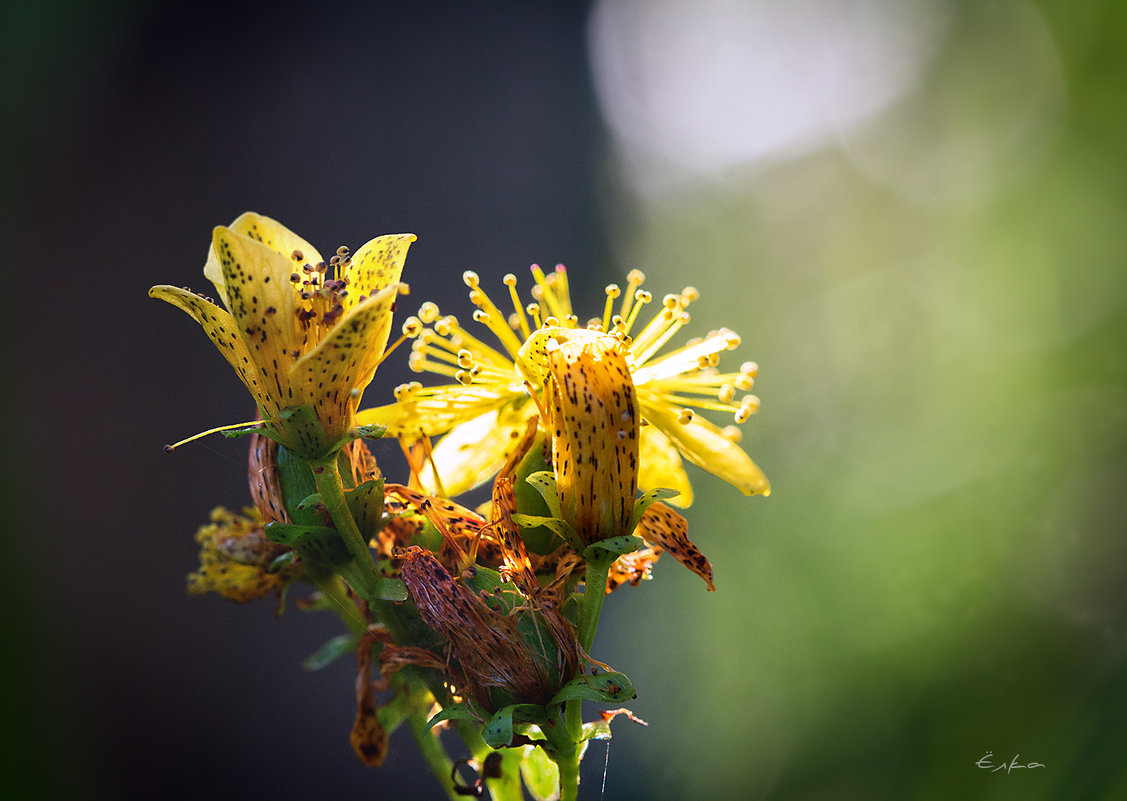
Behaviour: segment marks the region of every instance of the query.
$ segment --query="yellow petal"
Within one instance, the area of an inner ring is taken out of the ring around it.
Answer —
[[[455,384],[425,388],[412,400],[362,410],[356,414],[357,425],[382,425],[387,427],[386,436],[408,436],[415,435],[434,436],[443,434],[458,426],[468,422],[491,410],[495,410],[521,396],[507,392],[500,393],[492,389]]]
[[[315,265],[322,261],[322,257],[313,246],[281,224],[269,217],[248,211],[239,216],[228,227],[231,231],[254,239],[286,257],[290,257],[296,250],[304,256],[299,264],[307,264]],[[221,300],[230,308],[222,266],[215,252],[214,247],[210,247],[203,274],[214,284]]]
[[[354,413],[364,387],[370,382],[386,346],[392,320],[391,308],[398,294],[398,285],[387,288],[350,310],[329,332],[316,348],[301,358],[292,368],[287,380],[294,390],[294,402],[312,406],[331,442],[343,436],[352,425]]]
[[[257,364],[265,390],[273,394],[281,408],[291,405],[287,375],[295,359],[293,351],[301,349],[305,333],[297,318],[297,294],[290,285],[293,262],[260,242],[222,227],[216,227],[213,236],[213,246],[222,267],[228,296],[228,305],[253,361]]]
[[[187,290],[167,285],[160,285],[149,289],[149,296],[161,299],[180,308],[193,317],[232,366],[267,417],[274,414],[278,410],[270,404],[269,393],[264,391],[259,379],[258,371],[238,330],[237,323],[229,312]]]
[[[361,247],[352,257],[347,270],[344,275],[350,282],[348,296],[358,302],[360,297],[367,297],[399,282],[409,245],[417,239],[414,234],[395,234],[382,236],[371,240]]]
[[[723,435],[719,428],[698,415],[687,424],[681,424],[676,415],[665,406],[642,404],[642,416],[668,437],[685,458],[741,490],[745,495],[770,494],[770,484],[760,469],[741,448]]]
[[[678,490],[680,494],[669,499],[668,503],[684,508],[689,507],[693,500],[693,492],[681,460],[680,454],[669,438],[652,425],[640,428],[638,487],[643,491],[661,487]]]
[[[502,466],[511,451],[520,441],[530,417],[535,416],[536,410],[528,403],[518,402],[490,411],[456,427],[440,440],[433,450],[433,458],[438,468],[443,490],[450,496],[458,495],[489,480]],[[428,492],[434,492],[433,470],[425,469],[420,478]]]

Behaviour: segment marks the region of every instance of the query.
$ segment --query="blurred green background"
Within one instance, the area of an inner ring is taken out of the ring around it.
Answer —
[[[470,267],[492,282],[533,262],[564,262],[586,305],[601,309],[601,286],[639,267],[656,295],[694,284],[703,297],[691,310],[697,334],[724,324],[744,337],[730,364],[757,360],[762,411],[744,426],[744,444],[774,483],[771,497],[747,499],[695,467],[691,534],[715,566],[717,593],[668,560],[652,582],[609,598],[594,655],[633,677],[646,729],[619,718],[612,743],[590,748],[581,797],[617,799],[1111,799],[1127,797],[1127,537],[1118,513],[1127,447],[1127,237],[1127,7],[1118,2],[651,3],[604,0],[594,4],[257,6],[4,3],[4,218],[13,294],[4,322],[18,377],[7,422],[11,564],[4,586],[6,736],[2,781],[28,798],[435,797],[405,738],[393,740],[393,761],[374,773],[354,763],[346,745],[352,690],[348,667],[309,676],[297,664],[336,630],[329,620],[183,597],[183,576],[195,566],[191,533],[215,503],[242,504],[243,448],[221,440],[164,458],[161,443],[247,416],[242,390],[191,323],[143,297],[152,283],[199,285],[208,230],[250,208],[278,217],[323,249],[400,229],[420,234],[408,262],[414,301],[433,297],[452,312],[466,300],[457,276]],[[989,751],[991,764],[1040,762],[1044,768],[996,772],[975,766]]]

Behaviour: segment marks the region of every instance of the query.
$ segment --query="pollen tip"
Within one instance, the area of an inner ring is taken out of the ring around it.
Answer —
[[[479,276],[475,271],[467,270],[463,272],[462,278],[464,283],[470,288],[475,289],[479,286],[480,282]]]

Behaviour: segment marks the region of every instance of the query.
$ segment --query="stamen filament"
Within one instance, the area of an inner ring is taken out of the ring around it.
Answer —
[[[485,315],[474,315],[484,324],[490,329],[514,359],[522,344],[508,324],[506,315],[503,315],[484,290],[479,287],[474,287],[470,294],[470,299]]]
[[[631,310],[629,317],[626,318],[625,329],[625,333],[628,334],[639,314],[643,305],[648,303],[653,298],[650,293],[643,290],[639,290],[635,292],[634,298],[638,302]]]
[[[548,284],[544,274],[539,265],[530,265],[530,269],[537,285],[541,287],[542,297],[550,313],[560,319],[564,319],[570,310],[565,310]]]
[[[619,315],[626,320],[635,299],[635,291],[644,283],[645,277],[641,271],[634,269],[629,272],[627,278],[627,286],[623,296],[623,303]]]
[[[531,336],[531,332],[525,312],[519,296],[516,290],[516,285],[517,281],[516,276],[510,273],[504,276],[503,281],[508,288],[510,295],[519,323],[519,327],[523,339],[526,340]]]

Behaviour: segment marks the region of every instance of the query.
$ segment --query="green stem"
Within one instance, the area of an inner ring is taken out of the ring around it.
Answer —
[[[576,801],[578,793],[579,775],[579,749],[563,726],[555,720],[556,726],[542,726],[541,730],[548,742],[545,751],[551,760],[556,763],[559,771],[560,793],[560,801]]]
[[[447,797],[452,801],[462,801],[462,797],[455,791],[452,777],[453,773],[453,764],[434,731],[426,731],[426,716],[422,714],[412,713],[408,719],[412,732],[423,756],[428,765],[445,792]]]
[[[393,603],[379,598],[376,588],[377,568],[369,548],[346,502],[343,484],[335,455],[310,465],[321,500],[354,559],[356,569],[350,573],[357,577],[361,586],[354,589],[368,600],[370,610],[386,626],[395,642],[404,642],[404,629],[403,616]],[[406,717],[425,760],[451,801],[461,801],[454,790],[452,776],[453,764],[437,736],[427,731],[429,704],[413,705]],[[409,668],[404,672],[408,697],[414,702],[427,693],[422,686],[432,683]],[[440,685],[431,689],[436,698],[441,691]]]
[[[376,565],[367,543],[364,539],[346,502],[342,480],[337,462],[337,456],[335,452],[331,457],[310,465],[321,500],[357,565],[357,572],[363,584],[362,590],[369,600],[376,598]]]
[[[368,625],[357,607],[348,596],[341,579],[334,574],[325,579],[315,581],[325,598],[329,600],[329,605],[354,636],[360,637],[366,633]]]
[[[606,588],[609,570],[616,557],[613,553],[587,560],[584,582],[584,592],[580,608],[578,632],[579,641],[584,653],[590,652],[606,595]],[[564,708],[565,730],[572,743],[580,742],[582,735],[582,700],[574,699],[565,703]],[[561,764],[561,778],[563,768]]]
[[[495,779],[488,779],[486,783],[493,801],[524,801],[524,797],[520,767],[523,760],[523,750],[519,748],[502,749],[502,776]]]

